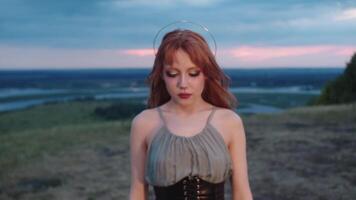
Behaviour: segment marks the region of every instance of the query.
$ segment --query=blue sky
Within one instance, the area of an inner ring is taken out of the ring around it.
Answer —
[[[344,67],[356,49],[356,1],[346,0],[342,1],[332,0],[278,0],[274,1],[256,0],[245,1],[203,0],[192,1],[186,0],[175,1],[163,0],[150,1],[146,0],[25,0],[0,0],[0,69],[67,68],[93,68],[152,67],[154,56],[152,49],[153,38],[159,29],[172,22],[183,19],[189,20],[206,26],[215,37],[218,50],[216,57],[222,68],[296,67]],[[208,35],[197,27],[182,24],[182,28],[191,28],[202,33],[212,45]]]

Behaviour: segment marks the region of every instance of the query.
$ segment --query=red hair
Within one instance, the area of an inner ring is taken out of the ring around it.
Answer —
[[[150,91],[147,108],[151,108],[159,106],[170,100],[170,96],[167,90],[162,76],[164,65],[169,65],[173,63],[175,54],[178,49],[184,50],[189,56],[193,63],[201,69],[206,78],[205,81],[205,86],[201,97],[206,101],[216,106],[231,109],[235,109],[238,103],[234,95],[229,92],[228,89],[230,82],[230,78],[224,74],[222,70],[217,63],[205,39],[199,34],[189,30],[184,30],[176,29],[166,34],[163,38],[160,46],[158,49],[154,62],[153,68],[146,80],[150,87]]]

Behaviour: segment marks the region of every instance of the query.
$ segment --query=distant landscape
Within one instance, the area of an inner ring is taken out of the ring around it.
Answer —
[[[143,103],[147,98],[149,90],[145,80],[149,73],[149,69],[89,69],[85,70],[4,70],[0,71],[0,111],[9,111],[47,103],[60,102],[76,100],[104,100],[113,99],[120,100],[135,99]],[[307,104],[310,99],[319,94],[322,87],[327,81],[331,80],[342,73],[343,68],[293,68],[287,69],[272,68],[268,69],[227,69],[223,71],[230,77],[230,90],[238,99],[240,103],[240,108],[239,112],[244,113],[277,112],[285,108],[301,106]]]

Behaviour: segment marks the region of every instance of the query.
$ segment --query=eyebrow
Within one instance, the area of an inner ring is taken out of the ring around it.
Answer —
[[[192,69],[198,68],[199,70],[199,67],[195,66],[188,68],[189,69],[187,70]],[[174,69],[180,71],[176,68],[172,67],[168,67],[168,69]]]

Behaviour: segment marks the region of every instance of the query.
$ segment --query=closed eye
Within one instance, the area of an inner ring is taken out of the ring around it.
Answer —
[[[195,77],[199,76],[200,72],[195,72],[197,73],[191,73],[190,76]]]
[[[169,77],[174,77],[178,74],[176,73],[170,73],[168,72],[165,74]]]
[[[166,72],[166,75],[169,77],[175,77],[179,74],[178,73],[174,73]],[[192,77],[196,77],[200,75],[200,71],[194,73],[190,73],[188,74]]]

